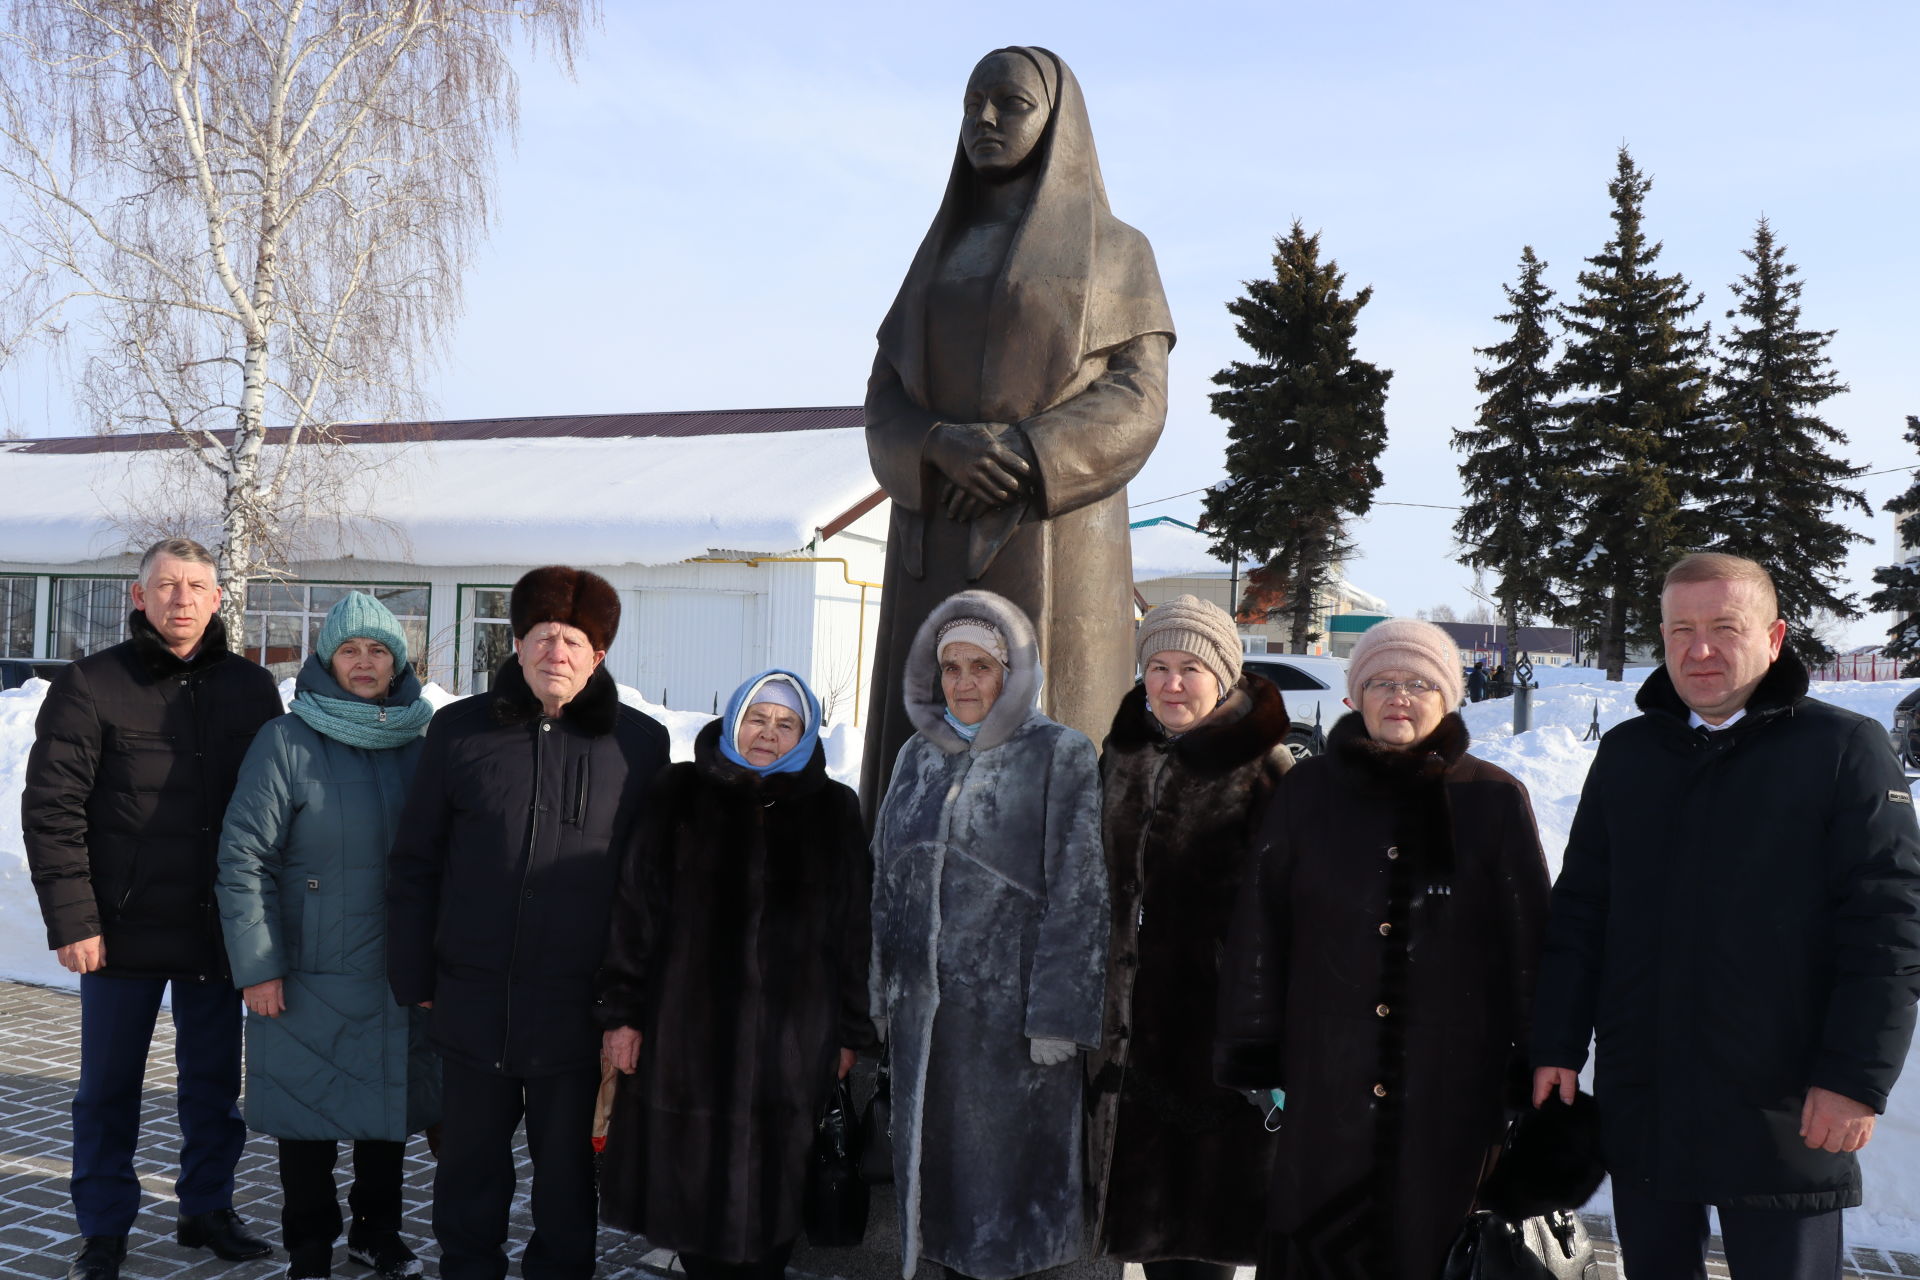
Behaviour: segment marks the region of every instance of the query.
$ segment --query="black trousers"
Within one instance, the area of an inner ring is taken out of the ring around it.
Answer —
[[[791,1241],[777,1247],[761,1259],[745,1263],[729,1263],[683,1252],[679,1254],[680,1263],[689,1280],[783,1280],[795,1243]]]
[[[1719,1214],[1729,1271],[1734,1280],[1840,1280],[1844,1258],[1841,1210],[1806,1212],[1719,1207]],[[1704,1280],[1709,1233],[1708,1205],[1656,1199],[1642,1187],[1616,1180],[1613,1185],[1616,1232],[1625,1272],[1635,1280]]]
[[[280,1140],[278,1144],[283,1203],[281,1216],[283,1243],[288,1252],[330,1249],[340,1235],[343,1223],[334,1176],[340,1143],[329,1140]],[[404,1143],[394,1141],[359,1140],[352,1143],[353,1180],[347,1200],[354,1220],[375,1232],[399,1231],[401,1223],[401,1196]]]
[[[443,1083],[444,1116],[434,1190],[433,1229],[441,1251],[440,1275],[445,1280],[501,1280],[508,1268],[504,1250],[515,1183],[513,1136],[524,1115],[533,1171],[531,1201],[533,1231],[520,1265],[524,1280],[588,1280],[595,1272],[597,1201],[591,1135],[593,1112],[600,1082],[597,1063],[554,1075],[515,1077],[477,1070],[444,1058]]]

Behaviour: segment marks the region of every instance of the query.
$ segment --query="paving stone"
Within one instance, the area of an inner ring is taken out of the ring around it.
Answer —
[[[78,996],[71,992],[0,981],[0,1278],[62,1277],[76,1247],[67,1192],[71,1141],[70,1106],[79,1066]],[[146,1191],[122,1275],[127,1280],[264,1280],[284,1274],[284,1256],[233,1265],[173,1243],[174,1209],[171,1192],[180,1140],[174,1109],[173,1027],[164,1015],[157,1024],[144,1085],[141,1146],[135,1169]],[[868,1247],[852,1250],[797,1250],[789,1273],[797,1280],[896,1280],[899,1262],[887,1245],[896,1232],[890,1190],[876,1189]],[[255,1229],[278,1244],[279,1194],[276,1147],[265,1137],[252,1134],[236,1172],[236,1207]],[[437,1254],[429,1228],[434,1163],[421,1138],[410,1143],[403,1171],[404,1228],[431,1275],[437,1274]],[[671,1253],[635,1236],[603,1229],[598,1240],[602,1280],[638,1280],[669,1275],[685,1280]],[[521,1178],[511,1213],[509,1254],[517,1258],[529,1231],[529,1167],[522,1133],[516,1146]],[[1584,1219],[1594,1240],[1602,1280],[1620,1280],[1609,1217],[1597,1214]],[[1920,1279],[1920,1256],[1856,1249],[1856,1261],[1885,1268],[1870,1274]],[[1120,1267],[1098,1263],[1048,1274],[1048,1280],[1118,1279]],[[1724,1260],[1714,1258],[1708,1275],[1726,1277]],[[1127,1267],[1125,1280],[1141,1280],[1138,1267]],[[1240,1280],[1250,1280],[1253,1270],[1243,1267]]]

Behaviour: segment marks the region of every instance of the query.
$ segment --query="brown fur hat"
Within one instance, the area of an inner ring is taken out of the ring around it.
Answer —
[[[522,639],[533,626],[550,621],[574,626],[585,633],[596,650],[607,650],[617,632],[622,607],[616,590],[604,578],[588,570],[556,565],[532,569],[515,582],[510,595],[510,622],[515,640]]]

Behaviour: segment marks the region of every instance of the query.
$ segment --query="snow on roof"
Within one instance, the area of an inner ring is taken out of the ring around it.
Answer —
[[[1211,552],[1209,535],[1173,517],[1159,517],[1135,523],[1130,527],[1134,582],[1143,582],[1179,577],[1229,577],[1231,572],[1228,562]],[[1248,564],[1243,563],[1243,577]]]
[[[616,438],[502,438],[352,445],[346,452],[357,461],[369,462],[337,509],[354,513],[320,536],[338,546],[314,545],[309,558],[354,554],[426,565],[669,564],[727,547],[774,555],[804,548],[821,528],[875,492],[863,430],[857,427]],[[94,560],[131,549],[128,533],[110,515],[155,500],[203,516],[201,532],[215,534],[212,477],[174,448],[116,452],[54,452],[23,443],[0,445],[0,562],[58,565]]]

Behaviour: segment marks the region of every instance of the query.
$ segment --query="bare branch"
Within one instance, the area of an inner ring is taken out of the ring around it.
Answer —
[[[235,627],[249,575],[281,573],[306,521],[341,531],[365,489],[349,482],[360,454],[339,445],[332,423],[420,414],[419,373],[460,305],[460,275],[487,226],[494,140],[516,122],[517,86],[508,50],[521,38],[569,69],[581,27],[598,16],[595,0],[0,0],[0,361],[29,341],[85,347],[75,383],[76,402],[98,430],[167,429],[181,440],[173,460],[203,510],[195,529],[215,527]],[[287,427],[287,444],[266,444],[274,426]]]

